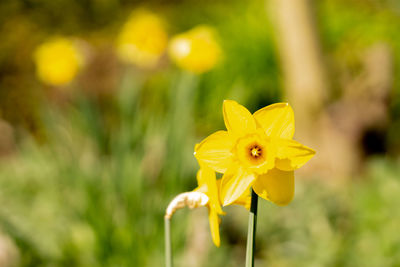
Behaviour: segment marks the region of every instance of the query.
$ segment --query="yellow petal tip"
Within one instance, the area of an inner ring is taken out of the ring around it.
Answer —
[[[224,205],[224,207],[232,204],[234,202],[230,199],[224,199],[223,207]]]
[[[233,100],[225,99],[223,102],[223,104],[232,103],[237,103],[237,102]]]

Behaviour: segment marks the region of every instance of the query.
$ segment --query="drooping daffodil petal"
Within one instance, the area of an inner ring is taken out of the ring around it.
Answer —
[[[206,206],[208,207],[208,215],[211,234],[214,243],[218,248],[220,245],[220,241],[219,228],[220,220],[219,215],[225,215],[225,212],[222,211],[221,205],[221,201],[220,192],[222,183],[222,179],[217,179],[214,171],[210,168],[206,167],[202,164],[201,165],[202,167],[198,170],[197,177],[198,187],[193,191],[204,193],[209,199],[209,200]],[[239,205],[243,206],[247,209],[249,209],[251,200],[249,191],[245,191],[235,201],[229,204],[235,205]]]
[[[205,194],[209,197],[209,201],[207,205],[208,209],[209,218],[209,222],[212,239],[215,245],[219,247],[220,245],[219,224],[220,220],[218,215],[224,215],[224,212],[222,211],[219,199],[218,188],[216,180],[215,172],[211,169],[207,167],[204,167],[199,169],[197,173],[197,177],[198,187],[193,191],[197,192],[201,192]]]

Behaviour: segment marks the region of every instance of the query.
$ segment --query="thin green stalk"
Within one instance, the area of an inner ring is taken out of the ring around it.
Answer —
[[[169,217],[164,219],[165,223],[165,257],[166,267],[172,267],[172,253],[171,242],[170,225],[170,221]]]
[[[246,267],[254,267],[254,254],[255,246],[256,230],[257,216],[258,200],[258,196],[254,191],[252,188],[251,203],[250,211],[249,215],[248,232],[247,240],[246,259]]]

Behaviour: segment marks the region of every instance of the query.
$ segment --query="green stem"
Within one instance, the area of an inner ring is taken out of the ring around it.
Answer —
[[[247,240],[246,259],[246,267],[254,267],[254,254],[255,244],[256,230],[257,216],[258,200],[258,196],[254,191],[252,188],[251,203],[250,211],[249,215],[248,232]]]
[[[165,225],[165,257],[166,267],[172,267],[172,252],[171,243],[170,224],[170,219],[166,218],[164,219]]]

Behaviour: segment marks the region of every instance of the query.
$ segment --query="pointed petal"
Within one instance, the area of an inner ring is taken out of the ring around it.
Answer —
[[[233,139],[229,136],[227,131],[217,131],[209,136],[200,143],[195,146],[195,156],[199,161],[209,167],[218,172],[223,173],[227,170],[230,165],[232,161],[232,155],[233,155],[231,151],[233,146]]]
[[[308,147],[303,145],[297,141],[285,139],[278,139],[276,145],[277,143],[277,158],[275,163],[277,168],[285,171],[289,171],[297,169],[304,165],[308,161],[314,156],[316,152],[312,149]]]
[[[243,135],[243,133],[254,132],[256,129],[256,123],[251,113],[243,106],[239,104],[235,101],[229,100],[225,100],[223,104],[223,111],[224,121],[227,129],[230,134],[237,135]]]
[[[284,206],[290,203],[293,198],[294,194],[294,171],[282,171],[275,168],[263,175],[258,176],[256,180],[253,185],[253,189],[257,194],[257,195],[278,205]]]
[[[219,218],[217,213],[211,209],[209,209],[209,215],[208,213],[210,229],[212,239],[215,245],[215,246],[219,247],[220,245],[220,241],[219,224],[220,218]]]
[[[254,182],[255,178],[254,174],[245,171],[240,167],[232,170],[228,170],[224,175],[221,182],[220,195],[224,207],[231,204],[243,195],[244,192],[249,189],[253,182]]]
[[[239,205],[244,207],[249,210],[250,209],[251,199],[250,190],[245,190],[241,196],[231,204],[234,205]],[[219,191],[221,187],[221,183],[222,179],[217,179],[217,185]]]
[[[210,206],[219,214],[223,214],[223,212],[220,204],[219,195],[219,191],[217,185],[216,177],[215,172],[211,169],[207,167],[202,166],[197,173],[197,178],[199,189],[199,191],[204,193],[209,197],[210,201]]]
[[[265,107],[255,112],[253,115],[256,121],[262,128],[268,136],[284,138],[288,139],[292,139],[295,130],[294,115],[293,111],[291,107],[288,103],[277,103]]]

